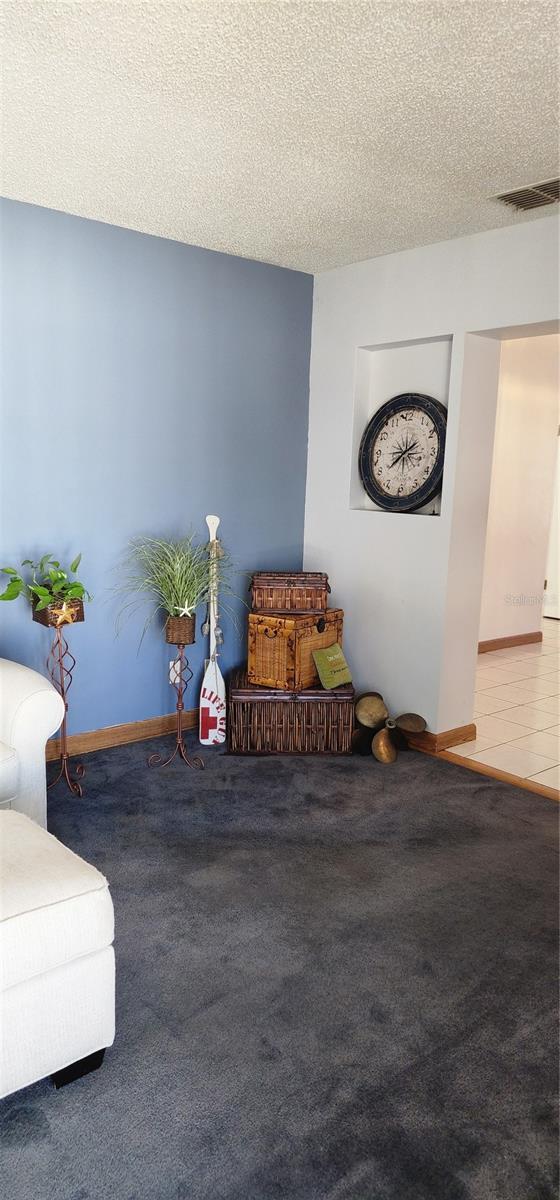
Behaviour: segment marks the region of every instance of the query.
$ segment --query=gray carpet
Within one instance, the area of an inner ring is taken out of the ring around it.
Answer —
[[[145,758],[154,741],[87,757],[87,796],[78,803],[60,789],[50,800],[50,830],[105,872],[111,883],[117,922],[117,1040],[100,1071],[58,1092],[44,1081],[2,1103],[2,1191],[7,1200],[361,1200],[550,1200],[556,1197],[554,1101],[556,1078],[555,988],[557,973],[557,808],[552,802],[421,755],[403,754],[392,768],[362,759],[231,759],[209,751],[204,774],[178,766],[162,771],[146,771]]]

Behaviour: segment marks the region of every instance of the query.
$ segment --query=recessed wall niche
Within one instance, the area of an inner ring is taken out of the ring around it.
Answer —
[[[350,508],[382,512],[368,496],[361,482],[358,465],[358,455],[361,439],[367,424],[376,411],[387,401],[401,393],[414,392],[426,394],[438,400],[447,408],[448,402],[452,341],[452,336],[357,347],[354,396],[352,458],[350,486]],[[437,496],[429,504],[412,514],[386,514],[402,519],[406,516],[427,515],[440,515],[441,496]]]

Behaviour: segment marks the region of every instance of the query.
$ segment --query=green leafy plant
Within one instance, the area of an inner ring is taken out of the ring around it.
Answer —
[[[63,569],[59,561],[53,558],[47,553],[37,562],[27,559],[23,560],[22,567],[28,567],[32,577],[28,580],[13,567],[0,567],[0,574],[8,575],[8,582],[4,592],[0,594],[0,600],[5,601],[17,599],[21,594],[29,600],[36,611],[42,611],[54,602],[61,602],[79,599],[93,599],[79,579],[70,577],[75,575],[81,561],[81,554],[77,555],[67,570]]]
[[[192,533],[181,539],[173,540],[150,537],[138,537],[131,541],[128,552],[120,569],[120,577],[116,591],[127,599],[117,616],[117,633],[122,626],[124,619],[133,615],[147,603],[154,606],[144,624],[141,642],[151,622],[158,613],[168,616],[192,616],[200,605],[208,602],[211,577],[211,563],[208,544],[197,544]],[[229,555],[222,550],[215,567],[218,586],[221,592],[231,592],[228,579],[231,562]]]

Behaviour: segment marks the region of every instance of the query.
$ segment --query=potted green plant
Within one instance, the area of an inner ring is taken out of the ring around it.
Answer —
[[[164,615],[166,642],[176,645],[187,645],[195,642],[195,611],[203,603],[208,602],[211,568],[208,546],[196,544],[193,533],[177,540],[149,537],[137,537],[130,544],[129,551],[122,568],[118,592],[129,598],[119,613],[117,628],[121,626],[124,617],[131,615],[147,602],[153,605],[152,612],[147,616],[142,633],[142,640],[150,623],[158,613]],[[222,575],[229,560],[225,554],[221,561]]]
[[[7,601],[17,599],[21,594],[32,603],[32,619],[46,626],[59,627],[64,624],[84,621],[84,599],[91,600],[91,596],[75,575],[81,561],[81,554],[77,555],[66,570],[61,565],[60,561],[53,558],[47,552],[36,562],[30,559],[23,560],[22,567],[28,567],[31,578],[25,578],[15,567],[0,567],[0,574],[8,575],[8,582],[4,592],[0,594],[0,600]]]

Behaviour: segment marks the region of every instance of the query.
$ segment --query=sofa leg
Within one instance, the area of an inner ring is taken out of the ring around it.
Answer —
[[[51,1079],[57,1089],[58,1089],[99,1068],[103,1061],[105,1053],[105,1048],[103,1048],[52,1074]]]

